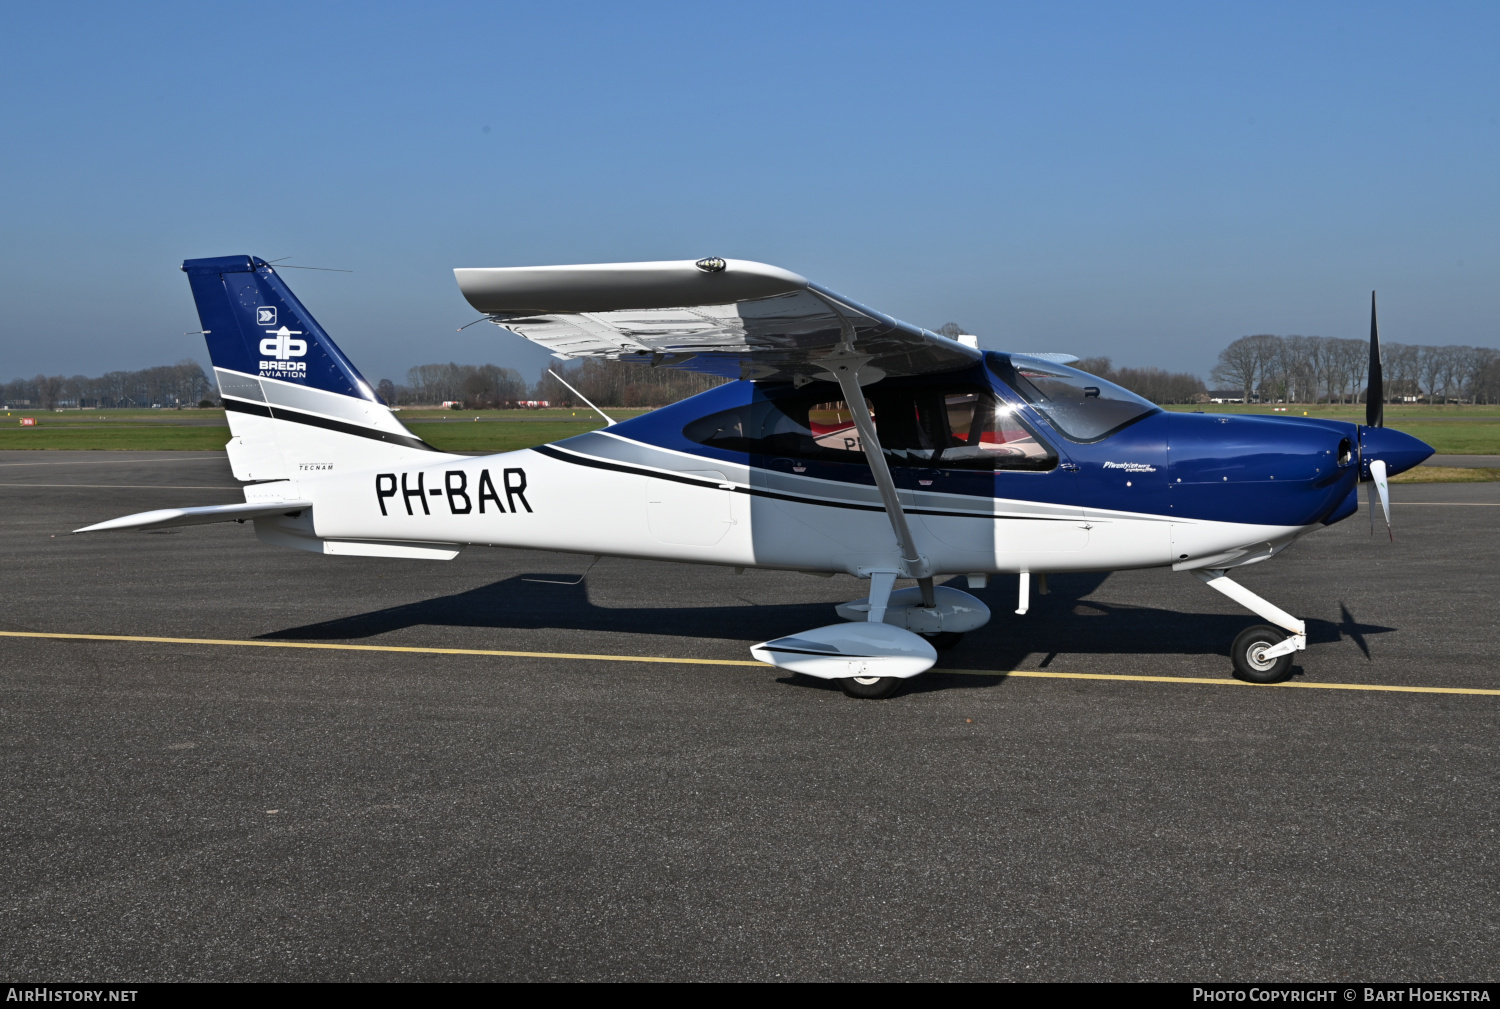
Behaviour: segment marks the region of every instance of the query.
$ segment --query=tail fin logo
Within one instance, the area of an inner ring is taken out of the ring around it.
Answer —
[[[283,326],[276,330],[265,330],[271,335],[261,341],[259,347],[260,353],[276,360],[260,360],[260,369],[263,375],[267,372],[285,373],[292,372],[306,373],[306,364],[302,362],[289,362],[289,358],[305,356],[308,348],[307,341],[303,339],[292,339],[303,335],[302,331],[290,331],[287,327]]]
[[[259,326],[264,326],[275,327],[277,324],[277,308],[274,306],[261,306],[256,308],[257,317],[255,322]]]
[[[261,341],[259,349],[261,354],[273,357],[280,361],[285,361],[290,358],[305,356],[307,351],[307,341],[299,339],[291,339],[291,337],[303,335],[301,331],[290,331],[283,325],[279,330],[266,330],[273,335]]]

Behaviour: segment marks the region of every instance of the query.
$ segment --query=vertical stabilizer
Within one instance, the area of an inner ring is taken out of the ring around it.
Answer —
[[[363,377],[269,265],[254,256],[235,256],[185,261],[182,267],[189,279],[232,434],[227,449],[236,478],[255,481],[293,479],[310,472],[389,465],[406,456],[428,461],[435,450],[411,434],[379,399]]]

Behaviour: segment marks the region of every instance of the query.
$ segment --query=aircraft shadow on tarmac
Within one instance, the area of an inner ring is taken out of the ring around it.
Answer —
[[[701,607],[600,607],[590,602],[586,584],[573,575],[534,574],[514,577],[459,593],[263,634],[270,640],[343,640],[367,638],[418,626],[511,629],[605,631],[755,642],[838,621],[832,603],[742,604]],[[1126,606],[1087,599],[1109,576],[1104,573],[1052,575],[1050,595],[1033,594],[1030,612],[1023,617],[1014,616],[1014,588],[1009,579],[976,592],[992,609],[995,619],[939,658],[941,667],[1015,669],[1028,655],[1043,654],[1039,667],[1045,669],[1059,653],[1225,655],[1236,633],[1258,620],[1250,614],[1187,613],[1145,606]],[[1367,636],[1390,632],[1395,628],[1360,623],[1341,602],[1341,621],[1307,619],[1309,643],[1332,643],[1348,638],[1370,659]]]

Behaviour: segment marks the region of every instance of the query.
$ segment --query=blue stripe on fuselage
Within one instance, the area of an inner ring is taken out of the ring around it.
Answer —
[[[1354,424],[1310,419],[1157,412],[1098,442],[1083,444],[1064,438],[1037,412],[980,367],[931,377],[942,384],[987,385],[1024,416],[1077,472],[1062,468],[1048,472],[958,470],[904,465],[893,459],[892,474],[899,487],[907,490],[1179,518],[1302,527],[1320,522],[1339,510],[1359,481],[1357,465],[1338,465],[1340,441],[1359,436]],[[865,463],[753,455],[700,444],[683,436],[684,426],[698,418],[765,398],[765,391],[752,382],[734,382],[611,427],[610,434],[701,458],[853,485],[874,486],[873,476]]]

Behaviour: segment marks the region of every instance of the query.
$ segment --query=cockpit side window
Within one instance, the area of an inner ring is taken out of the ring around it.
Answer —
[[[1058,456],[1017,415],[1010,405],[999,402],[987,392],[954,391],[942,393],[938,427],[947,431],[946,443],[938,457],[938,465],[956,468],[1047,470],[1055,468]]]
[[[1134,422],[1161,411],[1156,405],[1117,385],[1073,368],[1019,355],[994,355],[988,355],[990,368],[1009,386],[1038,411],[1066,438],[1083,443],[1101,441]]]
[[[887,462],[893,466],[986,470],[1051,470],[1057,466],[1058,456],[1009,405],[998,401],[988,390],[975,387],[912,386],[883,388],[875,384],[865,392]],[[684,436],[698,443],[737,452],[827,461],[864,462],[863,449],[851,410],[831,384],[819,392],[821,386],[771,398],[700,418],[684,427]]]

